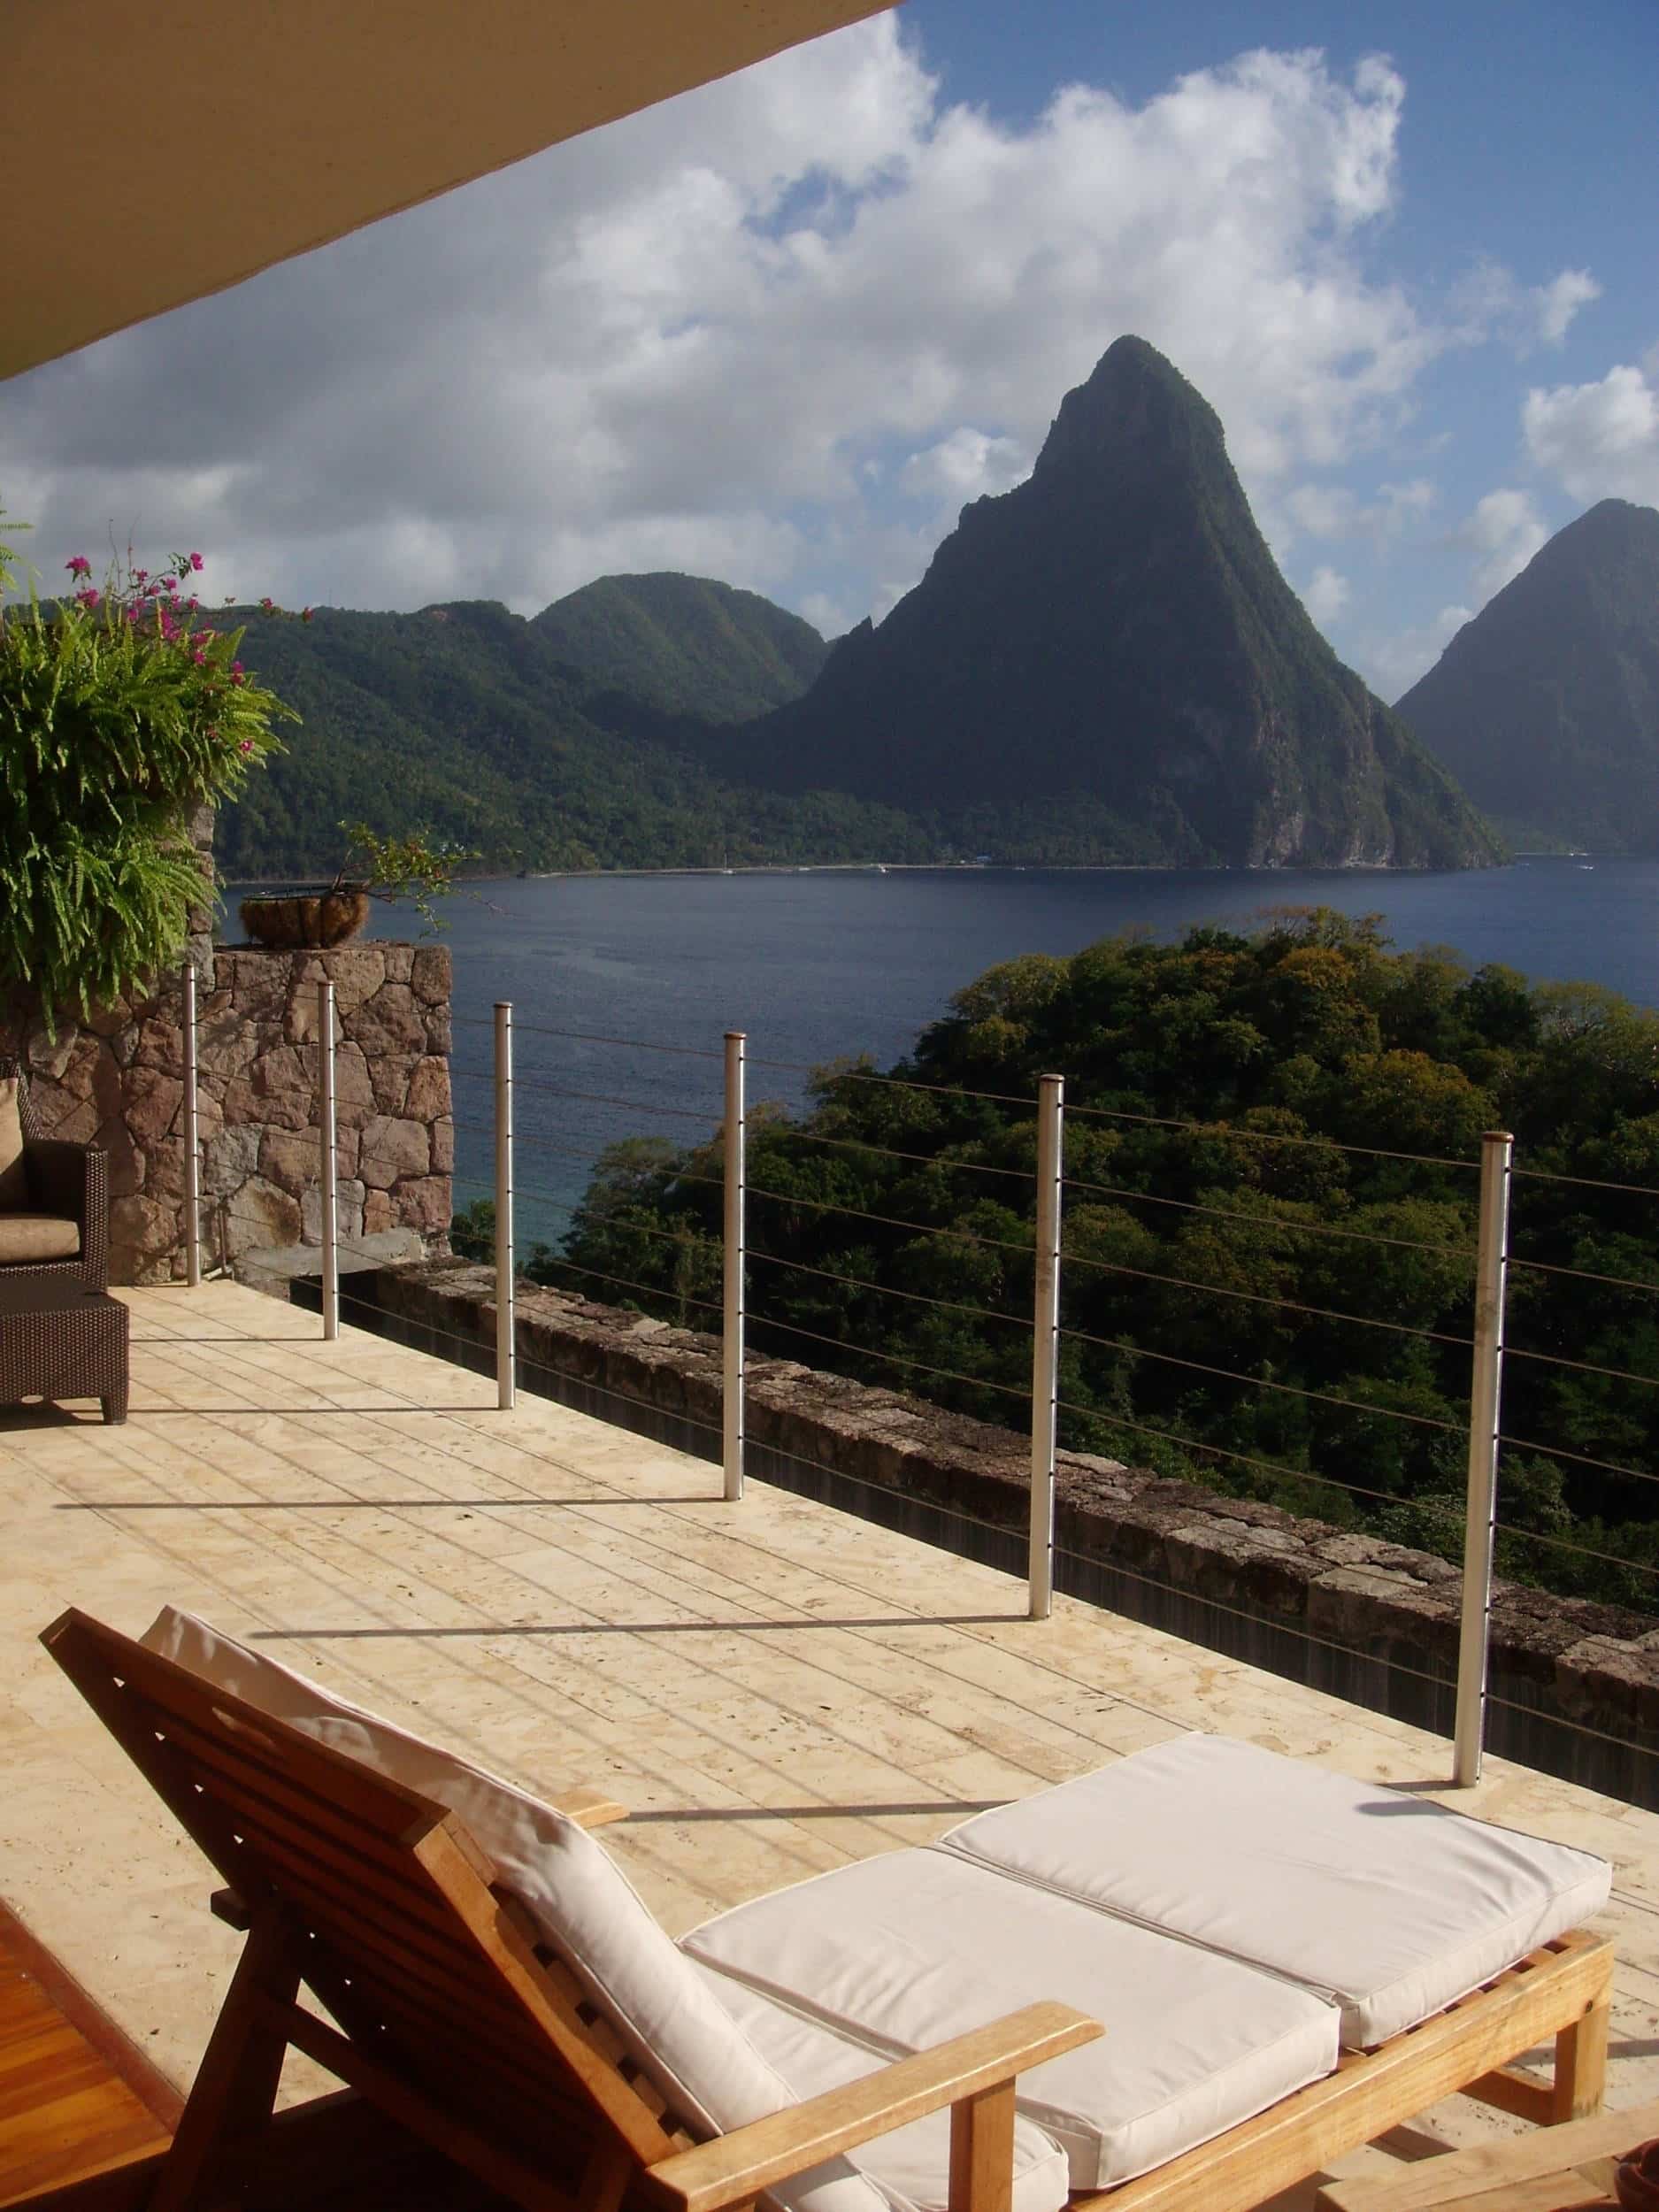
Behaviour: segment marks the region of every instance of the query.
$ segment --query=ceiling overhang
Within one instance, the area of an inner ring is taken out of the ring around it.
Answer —
[[[222,0],[202,16],[87,0],[71,6],[31,0],[6,9],[0,78],[0,144],[10,176],[30,180],[27,204],[14,195],[0,278],[0,379],[50,360],[595,127],[879,11],[876,0]]]

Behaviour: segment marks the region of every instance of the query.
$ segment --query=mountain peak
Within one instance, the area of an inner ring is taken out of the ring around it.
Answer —
[[[1659,850],[1659,510],[1608,497],[1561,529],[1449,643],[1438,663],[1398,703],[1399,711],[1432,751],[1523,845],[1645,853]]]
[[[1177,369],[1145,341],[1130,335],[1110,346],[1086,382],[1065,396],[1030,480],[1003,495],[972,502],[919,583],[878,625],[842,638],[806,695],[721,740],[713,754],[723,768],[775,788],[843,791],[959,821],[964,843],[1002,857],[1259,865],[1480,864],[1496,857],[1493,841],[1448,778],[1324,641],[1274,564],[1227,457],[1219,419]]]
[[[1110,345],[1087,379],[1064,396],[1039,457],[1033,474],[1121,462],[1136,454],[1156,465],[1183,447],[1210,446],[1225,458],[1225,438],[1219,419],[1194,387],[1152,344],[1127,333]]]

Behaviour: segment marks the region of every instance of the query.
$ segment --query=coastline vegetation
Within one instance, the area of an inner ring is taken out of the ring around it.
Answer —
[[[1479,1137],[1500,1125],[1517,1136],[1503,1419],[1499,1564],[1513,1578],[1659,1613],[1659,1479],[1614,1471],[1653,1467],[1659,1432],[1659,1018],[1594,985],[1541,985],[1441,949],[1393,952],[1377,921],[1303,909],[1271,914],[1254,933],[1199,927],[1171,946],[1121,936],[1064,958],[1027,956],[979,976],[891,1071],[849,1064],[821,1071],[803,1116],[762,1104],[749,1117],[750,1340],[756,1350],[849,1373],[1018,1429],[1030,1382],[1036,1078],[1051,1070],[1067,1076],[1061,1442],[1096,1452],[1456,1558],[1462,1540]],[[559,1251],[538,1250],[531,1275],[579,1291],[603,1273],[653,1287],[634,1304],[706,1328],[720,1282],[721,1152],[636,1138],[610,1149]],[[463,1222],[458,1249],[483,1250],[489,1225]]]

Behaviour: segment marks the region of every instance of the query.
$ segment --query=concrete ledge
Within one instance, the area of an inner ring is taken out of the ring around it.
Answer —
[[[1061,1453],[1058,1471],[1056,1587],[1179,1636],[1449,1737],[1458,1632],[1460,1571],[1435,1555],[1087,1454]],[[751,1358],[747,1413],[749,1471],[760,1478],[1019,1576],[1025,1570],[1029,1448],[1024,1435],[944,1411],[914,1398],[781,1360]],[[1659,1619],[1499,1580],[1494,1591],[1488,1742],[1494,1752],[1647,1807],[1659,1808]],[[519,1284],[518,1342],[522,1386],[708,1460],[720,1459],[721,1355],[718,1338],[556,1291]],[[443,1261],[355,1277],[342,1295],[348,1318],[484,1372],[494,1372],[494,1271]],[[293,1294],[314,1303],[316,1286],[299,1282]]]

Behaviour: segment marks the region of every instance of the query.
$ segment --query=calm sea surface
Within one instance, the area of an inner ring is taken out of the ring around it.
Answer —
[[[1381,911],[1395,946],[1448,945],[1474,964],[1500,961],[1538,979],[1596,980],[1647,1005],[1659,1005],[1659,861],[1539,859],[1496,871],[1415,875],[1186,872],[903,871],[534,879],[490,883],[448,909],[455,971],[457,1206],[490,1187],[490,1009],[502,997],[514,1002],[522,1244],[560,1234],[601,1148],[626,1134],[653,1133],[680,1142],[707,1137],[718,1118],[722,1033],[748,1032],[751,1097],[799,1102],[806,1067],[862,1051],[884,1066],[902,1054],[956,992],[992,964],[1032,951],[1064,954],[1135,925],[1169,939],[1198,921],[1245,921],[1270,906],[1325,903],[1352,914]],[[405,934],[399,910],[380,908],[371,933]],[[549,1033],[574,1032],[641,1043],[603,1044]]]

